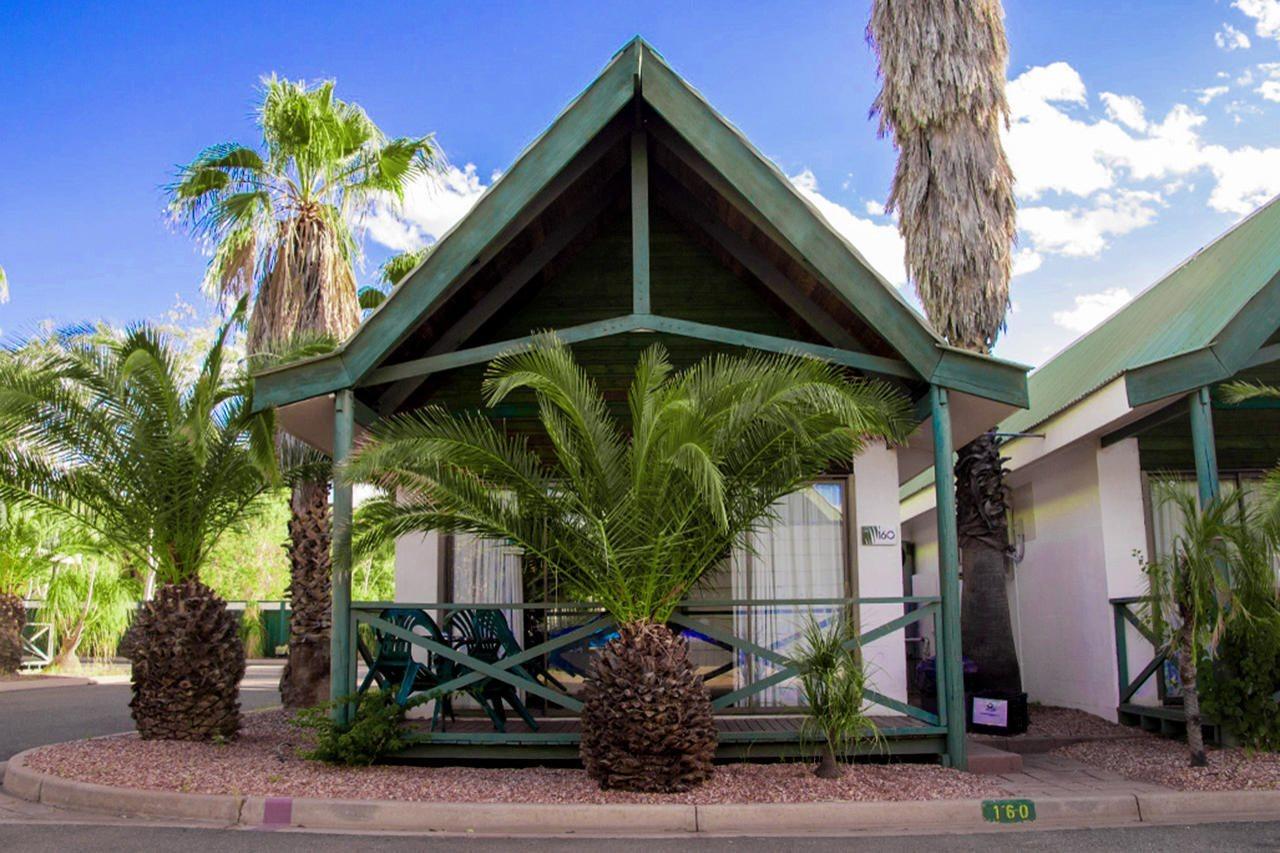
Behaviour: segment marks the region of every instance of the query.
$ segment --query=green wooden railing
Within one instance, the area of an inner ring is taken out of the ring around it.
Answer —
[[[55,634],[52,623],[27,622],[22,629],[22,667],[39,668],[49,665],[52,661],[55,650]]]
[[[360,637],[359,625],[367,625],[455,663],[460,674],[428,692],[437,696],[458,692],[488,677],[500,681],[572,715],[582,712],[582,701],[572,694],[528,675],[522,665],[577,647],[595,637],[606,636],[616,628],[615,621],[596,606],[578,603],[466,603],[352,602],[350,666],[344,694],[355,693],[357,660],[372,661],[372,652]],[[901,605],[905,612],[861,633],[846,643],[847,648],[859,647],[929,618],[937,639],[938,685],[945,683],[941,606],[938,597],[919,597],[805,598],[766,600],[700,600],[683,602],[669,621],[674,628],[694,631],[709,643],[732,654],[734,661],[705,673],[708,678],[724,674],[746,661],[753,662],[749,672],[772,670],[712,699],[713,708],[723,712],[750,703],[758,694],[797,676],[785,653],[738,636],[714,619],[753,609],[806,608],[815,615],[844,613],[857,614],[859,606]],[[494,662],[479,660],[459,649],[403,628],[381,617],[385,609],[422,609],[444,626],[450,614],[464,610],[500,610],[506,612],[542,612],[544,624],[553,616],[567,623],[564,632]],[[947,733],[948,711],[944,690],[939,689],[937,713],[896,700],[875,690],[867,690],[866,699],[910,719],[910,723],[880,730],[885,737],[939,735]],[[569,744],[578,741],[578,732],[560,730],[531,732],[456,732],[423,734],[423,739],[476,744]],[[754,732],[734,732],[729,739],[750,740],[761,735]],[[796,708],[769,708],[763,712],[802,713],[804,709]]]
[[[1164,646],[1150,629],[1134,611],[1133,607],[1148,600],[1141,597],[1122,597],[1109,600],[1113,608],[1119,699],[1118,705],[1127,705],[1140,689],[1154,676],[1158,676],[1158,691],[1162,699],[1164,694],[1163,669],[1167,656]],[[1128,633],[1126,625],[1132,625],[1144,639],[1151,644],[1155,655],[1132,680],[1129,676],[1129,662]]]

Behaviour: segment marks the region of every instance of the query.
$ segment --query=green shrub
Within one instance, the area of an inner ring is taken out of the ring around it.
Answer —
[[[304,757],[329,763],[351,766],[368,766],[380,759],[403,750],[408,744],[406,737],[409,732],[405,717],[409,709],[428,701],[427,695],[414,696],[403,708],[395,700],[395,694],[390,691],[370,691],[363,694],[347,696],[337,701],[302,710],[294,718],[294,724],[317,732],[314,749],[303,753]],[[337,704],[355,704],[355,711],[351,722],[341,725],[332,720],[331,712]]]
[[[1228,630],[1219,648],[1216,660],[1201,670],[1201,687],[1205,715],[1221,725],[1247,747],[1255,750],[1280,751],[1280,705],[1277,700],[1280,695],[1280,614],[1271,614],[1269,618],[1244,620]]]

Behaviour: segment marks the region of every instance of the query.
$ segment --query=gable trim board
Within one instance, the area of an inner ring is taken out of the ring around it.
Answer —
[[[284,405],[345,388],[362,386],[404,373],[381,363],[556,197],[546,189],[584,171],[591,152],[598,156],[629,131],[613,120],[638,97],[674,131],[676,155],[694,161],[734,195],[729,201],[781,238],[780,246],[817,273],[821,281],[900,355],[901,360],[831,347],[819,357],[840,356],[839,361],[868,370],[922,380],[1014,406],[1027,406],[1025,366],[951,349],[792,186],[789,180],[719,115],[645,43],[637,38],[624,47],[590,86],[520,156],[506,172],[349,340],[332,354],[256,373],[255,410]],[[786,341],[795,352],[809,351],[812,345]],[[642,331],[623,322],[612,334]],[[736,330],[713,330],[719,340]],[[441,359],[450,354],[446,349],[427,358]]]

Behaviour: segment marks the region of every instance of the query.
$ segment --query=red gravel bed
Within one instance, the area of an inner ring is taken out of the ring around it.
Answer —
[[[225,745],[143,741],[131,734],[47,746],[27,756],[30,768],[70,779],[113,786],[221,794],[416,801],[543,803],[689,803],[925,800],[1001,796],[1008,792],[987,778],[935,766],[860,764],[848,769],[840,780],[817,780],[806,765],[797,763],[724,765],[717,767],[713,780],[694,791],[673,795],[603,792],[579,769],[534,767],[520,768],[435,767],[382,765],[366,768],[337,768],[297,757],[297,749],[306,744],[306,734],[289,725],[283,711],[247,715],[241,738]]]
[[[1055,706],[1033,705],[1029,709],[1030,723],[1028,731],[1019,737],[1105,738],[1110,737],[1134,737],[1143,734],[1139,729],[1126,727],[1080,710]]]
[[[1131,780],[1149,782],[1180,790],[1197,791],[1215,791],[1261,789],[1280,790],[1280,753],[1249,753],[1241,748],[1211,749],[1208,754],[1209,764],[1208,768],[1192,768],[1188,766],[1188,752],[1184,742],[1151,736],[1144,738],[1120,741],[1080,743],[1058,749],[1053,752],[1120,774]]]

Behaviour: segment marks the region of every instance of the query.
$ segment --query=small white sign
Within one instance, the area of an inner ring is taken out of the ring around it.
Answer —
[[[897,544],[897,532],[891,527],[883,527],[876,525],[863,525],[861,529],[861,544],[865,546],[891,546]]]
[[[976,697],[973,700],[973,724],[978,725],[983,725],[1004,728],[1008,728],[1008,701]]]

